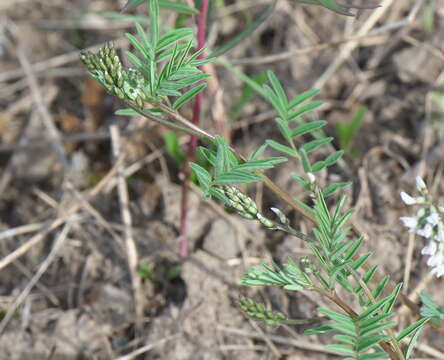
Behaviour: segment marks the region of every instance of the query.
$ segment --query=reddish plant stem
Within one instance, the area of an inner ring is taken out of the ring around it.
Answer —
[[[183,167],[184,178],[182,186],[181,211],[180,221],[179,254],[182,259],[188,256],[188,239],[187,235],[188,229],[188,185],[190,180],[191,172],[189,165],[189,163],[195,159],[195,155],[198,139],[196,136],[191,136],[188,148],[187,157]],[[208,0],[201,0],[200,10],[198,18],[197,31],[197,42],[198,40],[197,48],[200,49],[205,46],[206,38],[206,27],[208,8]],[[193,115],[192,124],[199,125],[200,121],[200,117],[203,99],[203,92],[201,92],[196,95],[193,111]],[[201,53],[198,58],[201,59],[205,58],[205,54]]]

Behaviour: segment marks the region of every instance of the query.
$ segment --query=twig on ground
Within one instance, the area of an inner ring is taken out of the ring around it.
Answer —
[[[65,170],[69,168],[68,160],[62,143],[60,134],[50,113],[45,103],[34,73],[23,46],[19,44],[17,47],[17,56],[22,66],[29,84],[30,89],[32,93],[43,123],[53,143],[54,150],[58,156],[61,163]]]
[[[179,334],[176,334],[169,336],[150,344],[148,344],[140,348],[135,350],[127,355],[121,356],[115,359],[116,360],[131,360],[157,347],[161,346],[170,341],[179,338]]]
[[[143,310],[144,306],[143,297],[141,290],[141,280],[137,272],[138,262],[138,253],[132,230],[132,220],[131,213],[129,209],[129,196],[123,164],[117,168],[118,192],[121,216],[124,225],[124,229],[126,249],[130,273],[134,295],[134,300],[136,316],[136,325],[139,330],[141,328],[143,317]],[[114,124],[110,128],[113,152],[114,159],[118,159],[123,152],[122,147],[123,145],[121,141],[118,127]]]

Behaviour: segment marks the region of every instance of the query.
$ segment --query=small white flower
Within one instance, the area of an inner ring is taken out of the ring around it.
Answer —
[[[436,213],[432,213],[426,218],[426,222],[433,226],[434,226],[441,222],[441,220],[440,216]]]
[[[433,267],[438,266],[443,264],[443,254],[440,252],[438,252],[436,253],[428,259],[427,264],[428,266]]]
[[[404,192],[401,192],[400,195],[402,199],[403,202],[407,205],[413,205],[417,203],[416,199],[411,196],[408,194]]]
[[[427,246],[422,249],[421,254],[426,255],[434,255],[436,252],[438,247],[435,241],[430,241],[430,242]]]
[[[431,225],[430,227],[430,224],[426,224],[422,229],[415,229],[415,233],[426,238],[430,238],[431,237],[433,233],[433,229]]]
[[[307,172],[307,176],[310,183],[313,184],[315,183],[316,179],[315,175],[312,173],[311,172]]]
[[[409,228],[410,229],[415,229],[418,223],[417,218],[413,217],[400,217],[400,220],[405,224],[403,225]]]
[[[438,229],[437,233],[435,237],[436,240],[440,242],[444,242],[444,231],[443,227],[444,227],[442,223],[439,223],[438,225]]]
[[[443,274],[444,276],[444,264],[440,264],[442,265],[436,266],[436,267],[432,269],[431,274],[433,275],[435,274],[438,278],[442,276]]]
[[[424,181],[420,176],[416,176],[416,186],[418,190],[418,191],[423,192],[425,190],[427,190],[427,187]]]

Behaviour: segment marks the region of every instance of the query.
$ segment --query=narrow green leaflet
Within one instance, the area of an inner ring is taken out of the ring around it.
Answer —
[[[199,10],[195,8],[191,7],[180,1],[174,1],[160,0],[160,8],[171,10],[180,13],[189,15],[198,14]]]
[[[288,119],[294,121],[298,121],[300,116],[301,116],[319,107],[325,103],[322,101],[315,101],[302,106],[288,115]]]
[[[261,170],[269,169],[273,167],[277,164],[288,161],[288,159],[284,157],[272,157],[265,159],[251,160],[245,163],[238,165],[233,168],[233,170],[258,171]]]
[[[205,169],[199,165],[191,162],[189,165],[195,173],[198,179],[200,186],[204,189],[202,190],[207,191],[210,189],[212,178],[210,173]]]
[[[308,122],[297,127],[292,133],[292,137],[297,137],[307,133],[309,133],[320,128],[321,128],[327,124],[327,122],[323,120],[318,120],[320,121],[316,121]]]
[[[207,85],[208,84],[204,83],[196,86],[188,91],[182,95],[175,101],[173,105],[173,109],[177,109],[194,98],[198,93],[204,90]]]
[[[292,137],[292,132],[288,125],[288,123],[284,120],[281,118],[279,117],[274,120],[277,122],[280,131],[282,135],[287,141],[288,142],[290,142],[293,136]]]
[[[266,149],[268,145],[269,144],[265,144],[267,143],[263,144],[255,151],[250,155],[249,159],[251,160],[255,160],[262,156]]]
[[[315,96],[320,93],[320,90],[318,89],[313,89],[304,92],[300,94],[290,101],[287,108],[288,111],[292,110],[293,108],[299,105],[309,99]]]
[[[267,71],[267,76],[279,101],[285,110],[288,106],[288,102],[287,97],[283,88],[275,74],[271,71]]]
[[[140,115],[137,111],[127,108],[129,109],[120,109],[116,111],[115,112],[116,115],[127,116],[131,116]]]
[[[172,45],[178,41],[180,40],[184,40],[189,37],[193,35],[193,33],[192,29],[188,28],[180,28],[168,32],[160,37],[156,47],[156,52],[159,52]]]
[[[162,8],[167,9],[180,13],[192,15],[193,14],[198,14],[199,11],[196,9],[188,6],[179,1],[174,1],[160,0],[158,5]],[[142,4],[147,2],[147,0],[129,0],[122,9],[121,11],[124,12],[128,11]]]
[[[326,144],[330,143],[333,139],[333,137],[326,137],[328,138],[324,138],[310,141],[310,142],[304,144],[301,148],[302,149],[308,153],[313,151]]]
[[[213,184],[220,185],[228,185],[241,184],[262,181],[263,177],[257,174],[253,174],[245,171],[233,170],[216,177]]]
[[[293,149],[285,145],[283,145],[273,140],[268,139],[267,141],[266,139],[266,144],[270,146],[270,147],[287,155],[293,157],[297,157],[298,154],[297,154],[296,150]]]
[[[333,195],[336,192],[352,184],[352,182],[342,182],[340,183],[336,183],[328,185],[324,190],[323,188],[323,196],[326,197]]]

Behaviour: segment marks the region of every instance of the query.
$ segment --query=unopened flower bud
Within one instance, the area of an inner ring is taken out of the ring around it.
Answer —
[[[417,176],[416,179],[416,186],[419,192],[425,192],[427,191],[427,187],[423,179],[419,176]]]
[[[413,205],[417,203],[417,200],[408,194],[404,192],[401,192],[400,195],[403,202],[407,205]]]
[[[307,176],[310,183],[310,184],[314,184],[316,182],[316,178],[314,174],[310,172],[307,172]]]

